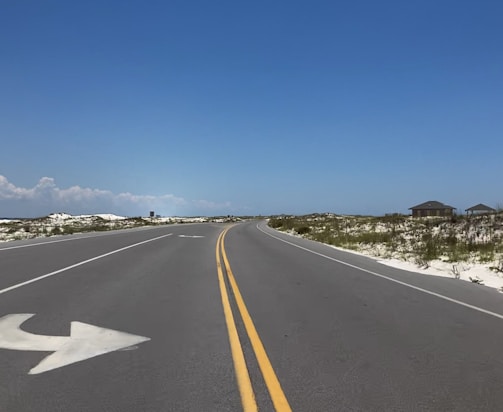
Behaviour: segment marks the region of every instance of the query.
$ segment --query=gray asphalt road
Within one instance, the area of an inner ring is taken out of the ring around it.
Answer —
[[[227,225],[211,224],[181,225],[0,244],[0,317],[16,314],[36,314],[21,325],[23,330],[36,335],[69,336],[71,322],[81,322],[145,337],[150,340],[38,374],[28,372],[54,351],[0,349],[0,411],[243,411],[240,393],[246,385],[238,382],[237,375],[248,375],[259,410],[272,411],[282,394],[293,411],[499,411],[503,402],[503,327],[503,296],[488,288],[459,281],[423,276],[387,267],[363,257],[279,233],[253,221],[233,226],[225,235],[225,247],[218,247],[223,280],[238,337],[233,346],[229,342],[229,319],[223,303],[216,258],[218,238]],[[13,345],[21,345],[9,328],[0,329],[1,342],[10,336]],[[236,366],[240,350],[245,359],[245,367]],[[268,361],[272,370],[261,373]],[[266,357],[258,349],[262,343]],[[275,376],[280,386],[273,386]],[[257,336],[249,331],[254,326]]]

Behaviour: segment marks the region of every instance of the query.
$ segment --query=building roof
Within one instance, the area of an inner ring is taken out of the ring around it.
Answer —
[[[486,205],[482,204],[478,204],[476,205],[471,207],[467,209],[464,210],[467,212],[472,212],[476,211],[487,212],[495,212],[496,210]]]
[[[428,210],[449,209],[455,209],[454,207],[447,205],[437,201],[428,201],[423,203],[409,208],[409,210],[415,210],[413,209],[424,210]]]

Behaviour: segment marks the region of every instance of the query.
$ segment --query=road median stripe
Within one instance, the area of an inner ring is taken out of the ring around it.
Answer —
[[[226,229],[221,235],[221,251],[227,275],[240,313],[247,333],[258,362],[261,371],[275,409],[278,412],[291,412],[291,408],[285,395],[267,354],[250,315],[246,306],[243,298],[238,287],[229,263],[225,249],[225,235],[229,229]]]
[[[221,245],[221,241],[225,232],[221,232],[217,241],[216,254],[217,270],[222,302],[231,350],[236,376],[239,391],[244,412],[254,412],[258,410],[250,378],[236,326],[230,303],[224,278],[220,256]]]

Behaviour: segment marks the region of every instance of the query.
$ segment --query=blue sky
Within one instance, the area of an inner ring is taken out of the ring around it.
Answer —
[[[503,205],[503,48],[502,1],[250,1],[16,1],[0,3],[0,216],[38,216],[53,212],[147,215],[150,209],[161,215],[263,214],[324,212],[370,214],[407,211],[409,207],[428,200],[439,200],[462,210],[480,202],[494,206]]]

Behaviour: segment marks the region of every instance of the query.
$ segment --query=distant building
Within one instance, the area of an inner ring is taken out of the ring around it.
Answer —
[[[449,217],[453,215],[455,208],[437,201],[428,201],[423,203],[409,208],[409,210],[412,210],[412,217],[428,217],[432,216],[445,217]]]
[[[482,204],[479,204],[464,210],[468,214],[487,214],[494,213],[497,211],[496,210],[486,205]]]

